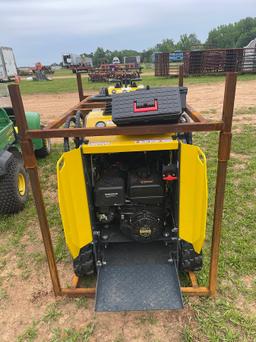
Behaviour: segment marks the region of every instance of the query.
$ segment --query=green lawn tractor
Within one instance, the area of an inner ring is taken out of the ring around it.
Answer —
[[[18,132],[16,126],[14,113],[12,107],[0,108],[0,214],[8,214],[15,213],[23,209],[28,197],[28,176],[23,164],[22,156],[20,150]],[[33,143],[35,155],[39,158],[46,157],[50,152],[50,141],[46,139],[34,139]],[[39,114],[35,112],[27,112],[26,116],[29,128],[32,129],[38,129],[42,128]]]

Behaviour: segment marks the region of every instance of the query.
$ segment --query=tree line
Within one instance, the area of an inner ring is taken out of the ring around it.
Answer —
[[[138,55],[141,56],[141,60],[146,63],[152,62],[152,56],[154,52],[171,52],[179,50],[184,51],[194,49],[223,48],[240,48],[246,46],[252,39],[256,38],[256,18],[248,17],[246,18],[234,23],[219,26],[211,30],[208,34],[207,40],[204,43],[200,41],[195,33],[181,35],[179,40],[177,43],[171,38],[164,39],[153,47],[142,51],[130,50],[129,49],[123,50],[116,50],[112,51],[102,49],[104,48],[99,47],[92,53],[88,54],[84,53],[84,55],[93,58],[93,64],[96,66],[100,65],[102,62],[111,63],[113,57],[117,56],[122,61],[124,56],[134,56]]]

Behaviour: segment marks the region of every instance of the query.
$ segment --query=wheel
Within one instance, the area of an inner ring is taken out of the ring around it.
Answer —
[[[191,271],[198,271],[202,269],[203,264],[202,255],[202,251],[200,254],[196,253],[192,245],[192,244],[189,243],[182,240],[180,241],[179,266],[180,271],[188,272]]]
[[[18,212],[23,209],[28,198],[28,175],[23,165],[23,161],[13,157],[10,161],[7,167],[7,172],[4,176],[0,177],[0,214],[10,214]]]
[[[35,150],[35,154],[37,158],[44,158],[50,154],[51,148],[51,144],[50,139],[48,139],[44,138],[43,140],[42,138],[43,146],[39,149]]]
[[[73,261],[73,265],[75,274],[79,277],[81,277],[94,274],[95,272],[95,268],[93,250],[91,245],[83,247],[80,251],[79,256],[75,259]]]

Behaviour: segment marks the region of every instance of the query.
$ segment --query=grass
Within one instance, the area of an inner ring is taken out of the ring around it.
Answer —
[[[255,267],[256,263],[255,228],[256,204],[255,200],[256,178],[256,147],[255,143],[256,127],[252,125],[239,125],[240,131],[234,134],[232,144],[232,151],[227,178],[219,267],[218,292],[216,298],[185,298],[186,308],[191,314],[190,318],[184,320],[181,332],[183,341],[208,341],[212,342],[225,341],[256,341],[256,314],[255,310],[256,292],[256,282]],[[40,234],[34,229],[35,215],[35,210],[31,197],[25,209],[22,213],[11,216],[0,216],[0,270],[2,274],[0,285],[0,307],[9,301],[8,292],[4,286],[7,279],[6,271],[12,249],[14,251],[16,266],[12,271],[21,270],[20,278],[24,281],[29,277],[34,268],[39,270],[46,262],[44,255],[40,250],[27,252],[27,246],[37,244],[41,246]],[[53,145],[53,152],[47,159],[39,161],[40,173],[51,230],[53,234],[55,250],[57,256],[58,264],[71,261],[64,241],[58,207],[54,196],[57,178],[48,176],[55,174],[55,164],[63,148],[59,145]],[[36,340],[40,334],[40,327],[47,328],[51,331],[51,342],[62,341],[70,342],[89,341],[95,330],[97,323],[91,323],[82,329],[71,327],[56,327],[59,319],[67,313],[65,305],[49,304],[39,320],[30,324],[18,338],[19,342]],[[194,143],[199,145],[206,153],[208,166],[209,194],[209,205],[207,235],[204,251],[204,260],[205,266],[198,276],[201,284],[206,284],[208,273],[210,236],[212,224],[217,148],[218,135],[214,133],[196,133],[194,137]],[[145,340],[158,340],[153,338],[153,329],[164,329],[164,324],[155,313],[145,313],[136,319],[135,325],[145,333]],[[74,305],[75,309],[83,311],[87,310],[89,300],[84,297],[68,301]],[[236,115],[255,114],[255,106],[236,109]],[[123,341],[121,334],[115,341]]]
[[[78,330],[70,328],[61,329],[59,328],[53,330],[53,336],[50,341],[53,342],[60,342],[58,341],[67,342],[85,342],[89,341],[90,338],[93,333],[94,329],[94,325],[95,324],[91,323],[87,325],[85,329]]]
[[[74,300],[77,308],[80,309],[82,308],[85,309],[88,307],[88,301],[86,297],[79,297],[81,298],[77,298]]]
[[[18,337],[17,342],[32,342],[36,339],[38,335],[38,331],[35,322],[33,322],[31,326],[30,326],[25,330],[23,334]]]
[[[54,76],[69,76],[73,75],[73,72],[71,70],[63,68],[56,70],[55,71],[53,75]]]
[[[254,287],[248,289],[243,279],[247,276],[255,277],[255,268],[256,254],[254,233],[256,208],[255,204],[256,170],[256,162],[255,158],[256,148],[254,142],[256,128],[248,125],[243,127],[242,133],[233,135],[232,156],[229,165],[226,188],[226,197],[222,233],[221,251],[219,267],[219,292],[216,300],[203,298],[193,304],[189,304],[195,313],[195,319],[198,326],[197,330],[193,329],[193,324],[187,326],[183,334],[186,341],[195,341],[201,336],[205,336],[210,341],[253,341],[253,336],[256,337],[256,314],[247,310],[246,306],[250,301],[247,296],[256,299]],[[209,189],[209,210],[207,235],[205,253],[205,262],[207,263],[212,219],[215,178],[214,178],[216,149],[215,144],[218,136],[214,133],[207,134],[197,134],[194,142],[202,145],[207,152],[208,159]],[[207,275],[205,268],[200,274],[201,282],[205,281]],[[243,292],[245,307],[241,305],[240,300],[241,292]],[[240,167],[244,163],[244,172],[238,172],[236,167]],[[239,156],[243,155],[243,161]]]
[[[42,316],[42,321],[46,323],[51,323],[49,322],[55,321],[59,318],[60,318],[62,314],[60,310],[58,308],[56,303],[53,303],[48,306],[46,311],[43,317]]]
[[[45,81],[39,82],[22,80],[20,84],[22,94],[56,93],[77,92],[76,78],[62,78],[60,79],[54,79],[51,81]],[[174,77],[175,78],[168,78],[149,76],[144,76],[142,75],[143,81],[141,82],[145,85],[149,85],[153,87],[173,85],[177,85],[178,79]],[[194,84],[202,84],[209,83],[224,82],[224,76],[204,76],[196,77],[192,76],[185,79],[185,84],[189,85]],[[108,86],[108,83],[93,83],[88,81],[88,78],[83,78],[84,90],[86,94],[86,90],[97,91],[102,87]],[[256,75],[252,74],[246,75],[239,75],[238,77],[239,81],[243,81],[256,80]]]
[[[241,107],[238,109],[236,109],[234,115],[241,115],[241,114],[243,115],[256,114],[256,106],[251,106],[247,107]]]
[[[138,318],[138,324],[145,325],[153,325],[157,324],[157,320],[155,316],[151,313],[148,313]]]
[[[17,337],[17,342],[31,342],[37,340],[39,333],[40,329],[43,329],[43,331],[49,331],[47,338],[45,333],[43,341],[60,342],[58,341],[67,342],[84,342],[88,341],[94,330],[94,323],[92,322],[87,325],[84,329],[77,329],[69,327],[62,328],[58,327],[53,327],[57,320],[62,316],[62,311],[58,308],[62,301],[48,305],[45,312],[41,318],[32,322],[32,324],[27,327],[22,334]]]

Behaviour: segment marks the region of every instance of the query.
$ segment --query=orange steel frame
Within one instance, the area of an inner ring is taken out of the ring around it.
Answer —
[[[75,275],[72,280],[72,284],[70,288],[61,288],[59,276],[56,264],[48,222],[38,174],[37,162],[34,153],[32,143],[32,138],[41,138],[72,137],[77,136],[81,137],[111,135],[131,135],[152,134],[157,134],[175,132],[212,131],[219,131],[218,159],[212,236],[211,255],[208,286],[204,287],[198,285],[196,276],[193,272],[189,272],[190,286],[181,288],[182,292],[189,295],[195,295],[212,296],[216,294],[217,282],[217,275],[220,245],[225,186],[228,160],[229,160],[232,135],[231,131],[236,87],[236,81],[237,77],[236,73],[227,73],[226,77],[222,116],[222,119],[218,121],[211,121],[205,118],[198,112],[187,105],[186,112],[191,118],[191,122],[168,125],[154,125],[122,127],[90,128],[60,128],[66,120],[68,116],[73,115],[78,109],[86,116],[92,108],[104,108],[105,104],[101,102],[97,103],[93,102],[89,96],[84,96],[81,74],[77,74],[77,81],[79,98],[80,102],[57,120],[48,125],[44,130],[29,130],[27,124],[22,99],[18,84],[9,85],[9,90],[19,132],[20,142],[25,166],[29,173],[31,185],[47,259],[54,292],[56,296],[62,295],[75,296],[82,295],[92,297],[95,295],[95,288],[79,288],[79,279]],[[183,66],[181,66],[179,76],[179,86],[183,86]]]

